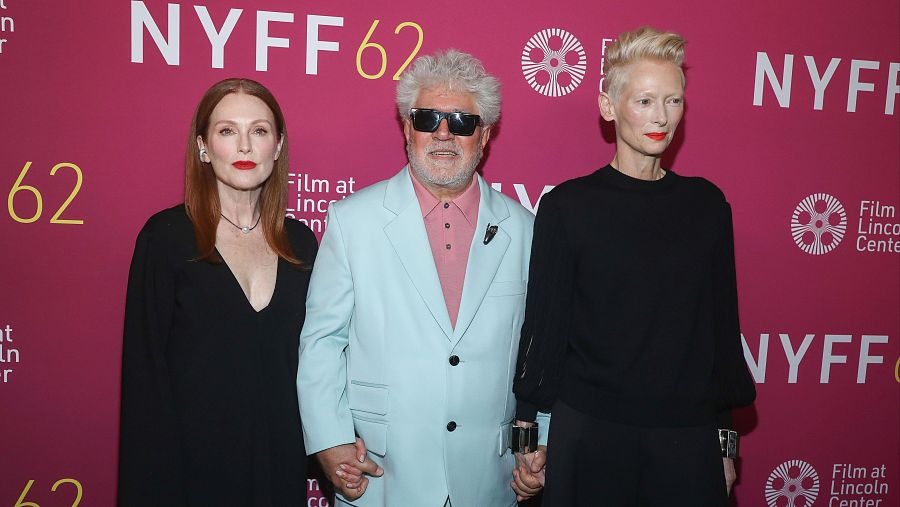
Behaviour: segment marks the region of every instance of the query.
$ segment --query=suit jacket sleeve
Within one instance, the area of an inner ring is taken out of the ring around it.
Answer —
[[[131,507],[164,505],[171,506],[186,505],[180,436],[177,430],[176,417],[165,352],[172,320],[175,294],[173,267],[166,260],[167,249],[152,225],[148,223],[138,236],[129,275],[126,303],[122,366],[118,504]]]
[[[297,389],[306,450],[310,455],[325,449],[356,441],[346,389],[347,379],[347,348],[349,344],[349,332],[354,306],[354,286],[340,222],[334,203],[328,210],[327,226],[313,269],[306,304],[306,318],[300,338]]]

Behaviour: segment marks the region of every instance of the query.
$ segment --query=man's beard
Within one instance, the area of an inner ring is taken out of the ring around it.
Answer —
[[[454,174],[447,174],[429,170],[428,165],[424,158],[420,159],[416,158],[409,143],[406,147],[410,166],[417,177],[423,182],[440,187],[453,189],[465,187],[470,181],[483,155],[483,151],[480,141],[476,146],[476,150],[469,164]],[[459,154],[461,150],[455,143],[450,144],[444,143],[431,143],[425,150],[425,157],[430,152],[446,149]]]

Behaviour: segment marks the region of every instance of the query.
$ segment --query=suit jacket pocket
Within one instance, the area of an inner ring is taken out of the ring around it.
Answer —
[[[383,416],[387,414],[389,403],[388,391],[387,386],[351,380],[348,393],[349,408],[355,411],[360,411]]]
[[[509,450],[511,430],[511,423],[506,423],[500,425],[498,432],[498,455],[502,456]]]
[[[526,288],[526,281],[515,280],[513,281],[504,281],[492,283],[488,289],[486,296],[508,296],[525,294]]]
[[[358,434],[363,440],[367,450],[381,457],[385,457],[386,451],[387,427],[386,423],[371,420],[354,416],[354,423],[355,429]]]

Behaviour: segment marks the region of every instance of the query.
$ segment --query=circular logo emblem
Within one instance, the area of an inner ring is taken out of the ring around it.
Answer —
[[[823,193],[815,193],[802,200],[795,209],[791,218],[791,233],[797,246],[807,253],[815,255],[825,254],[833,250],[843,239],[847,226],[847,215],[841,203],[833,196]]]
[[[583,80],[587,66],[586,54],[580,41],[567,31],[557,28],[549,28],[539,32],[529,39],[522,51],[521,64],[524,77],[532,88],[543,95],[553,97],[560,97],[573,91]]]
[[[765,495],[768,507],[808,507],[812,505],[818,495],[819,489],[819,480],[816,470],[809,464],[804,461],[795,459],[783,463],[773,470],[766,482]]]

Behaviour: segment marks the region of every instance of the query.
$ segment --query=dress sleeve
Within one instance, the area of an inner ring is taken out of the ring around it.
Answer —
[[[126,302],[123,344],[118,494],[118,505],[130,507],[151,506],[185,506],[187,502],[183,478],[181,444],[178,432],[166,356],[166,349],[174,305],[174,274],[165,259],[166,253],[147,225],[138,236],[129,274]]]
[[[756,394],[755,385],[746,365],[743,353],[738,313],[737,284],[736,280],[733,231],[731,206],[725,201],[720,215],[718,240],[713,261],[713,276],[715,308],[715,352],[713,374],[716,404],[718,409],[718,424],[720,428],[731,428],[731,409],[748,405],[754,401]]]
[[[565,222],[551,192],[543,197],[535,222],[529,271],[525,318],[522,327],[513,389],[517,398],[516,418],[525,421],[534,421],[538,411],[549,412],[556,398],[568,347],[568,337],[570,333],[572,296],[574,290],[575,266],[572,250],[565,229]]]

